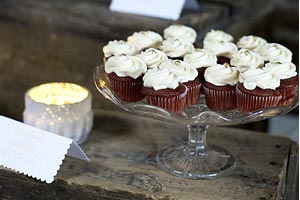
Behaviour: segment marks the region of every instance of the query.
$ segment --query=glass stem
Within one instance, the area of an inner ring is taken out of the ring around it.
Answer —
[[[206,154],[207,150],[206,141],[206,136],[208,125],[187,125],[188,130],[189,134],[189,137],[187,146],[187,150],[189,154],[194,156]]]

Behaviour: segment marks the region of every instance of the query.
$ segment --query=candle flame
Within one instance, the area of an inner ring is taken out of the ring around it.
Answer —
[[[84,88],[78,85],[70,83],[46,83],[48,84],[43,84],[35,87],[30,90],[29,93],[29,97],[33,100],[37,102],[49,105],[61,105],[72,104],[77,103],[82,101],[88,97],[88,91]]]

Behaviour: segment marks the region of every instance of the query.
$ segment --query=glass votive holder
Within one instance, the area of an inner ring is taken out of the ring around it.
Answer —
[[[77,142],[78,144],[82,143],[87,139],[88,135],[91,130],[93,123],[92,98],[91,92],[87,89],[81,86],[71,83],[58,82],[56,83],[47,83],[32,88],[27,91],[25,95],[25,109],[23,113],[23,119],[24,123],[62,136],[70,138]]]

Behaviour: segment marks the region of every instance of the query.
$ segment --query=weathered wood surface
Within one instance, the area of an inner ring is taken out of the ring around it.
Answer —
[[[83,18],[81,5],[89,4],[82,1],[73,1],[74,5],[69,8],[75,12],[66,12],[66,5],[71,1],[56,1],[53,5],[44,1],[34,1],[2,0],[0,6],[0,114],[21,120],[24,107],[24,95],[27,89],[42,83],[56,81],[68,81],[82,85],[90,89],[93,95],[93,106],[96,112],[95,126],[88,142],[82,146],[91,158],[93,162],[87,163],[73,159],[67,158],[58,174],[55,182],[50,185],[45,184],[7,170],[0,170],[0,199],[181,199],[283,199],[285,195],[292,198],[295,194],[298,157],[297,145],[289,140],[241,130],[217,128],[210,128],[207,142],[227,148],[237,159],[237,168],[231,176],[211,181],[194,181],[182,179],[167,175],[156,168],[154,154],[165,145],[186,140],[187,135],[184,128],[175,125],[156,122],[149,119],[130,117],[126,112],[111,114],[119,109],[100,95],[95,89],[92,78],[93,68],[100,64],[102,56],[101,48],[109,38],[122,37],[149,25],[160,27],[156,30],[162,30],[169,21],[121,14],[116,14],[116,30],[107,29],[111,24],[109,18],[102,17],[107,21],[102,27],[102,21],[94,22],[92,17]],[[228,14],[227,6],[222,4],[215,7],[219,10],[200,13],[201,17],[194,19],[187,14],[182,19],[186,23],[197,24],[200,39],[210,27],[227,27],[220,18]],[[101,17],[96,7],[91,12],[91,16],[97,12],[95,19],[100,21]],[[232,35],[240,35],[238,28],[232,27]],[[131,28],[127,20],[134,22]],[[77,22],[72,18],[78,15]],[[21,9],[16,12],[13,7]],[[28,15],[28,11],[36,14]],[[82,37],[83,34],[92,37]],[[59,25],[60,19],[64,23]]]
[[[120,13],[113,13],[109,11],[108,6],[110,1],[96,1],[92,0],[86,1],[78,0],[74,1],[72,0],[62,1],[58,0],[52,1],[43,0],[41,1],[31,0],[27,1],[17,0],[4,0],[0,2],[0,15],[7,18],[11,18],[23,21],[47,22],[91,37],[109,40],[114,39],[123,39],[130,35],[137,30],[152,30],[160,32],[164,29],[163,28],[174,22],[169,20],[164,20],[142,16],[132,15]],[[228,14],[227,10],[228,9],[213,5],[205,5],[205,9],[199,13],[193,13],[192,18],[190,13],[181,18],[180,22],[203,28],[218,18],[222,18]]]
[[[241,25],[245,28],[253,27],[253,23],[259,24],[262,16],[266,16],[274,7],[277,0],[268,0],[262,1],[258,0],[252,1],[247,0],[237,1],[221,1],[210,0],[200,1],[200,11],[196,12],[192,12],[189,10],[184,10],[181,17],[178,21],[164,20],[142,16],[132,15],[120,13],[113,13],[108,10],[109,0],[102,1],[88,0],[66,0],[62,1],[58,0],[2,0],[0,3],[0,18],[13,19],[21,21],[25,21],[45,22],[95,38],[100,38],[108,40],[115,39],[121,39],[125,38],[133,32],[139,30],[152,30],[160,32],[168,25],[176,23],[182,23],[193,27],[199,32],[198,41],[202,41],[204,34],[212,28],[220,28],[226,30],[233,24],[243,21]],[[245,29],[238,29],[236,34],[232,32],[233,35],[238,36],[242,35]],[[252,24],[243,23],[248,20],[252,20]]]
[[[291,186],[286,186],[287,176],[291,176],[287,169],[291,167],[295,167],[296,163],[291,161],[291,155],[294,160],[297,153],[296,145],[288,139],[237,129],[211,127],[208,131],[208,144],[213,144],[227,149],[236,159],[236,168],[231,175],[212,180],[191,180],[174,177],[156,168],[155,154],[166,145],[187,141],[187,133],[185,127],[161,122],[128,114],[101,110],[95,110],[95,125],[87,142],[81,145],[91,159],[90,163],[70,158],[66,158],[54,181],[51,185],[4,170],[0,170],[0,198],[5,199],[140,199],[187,199],[191,200],[208,199],[216,200],[221,199],[244,199],[282,199]]]

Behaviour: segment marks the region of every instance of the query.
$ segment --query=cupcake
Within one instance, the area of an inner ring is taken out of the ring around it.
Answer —
[[[240,74],[239,78],[239,82],[237,85],[237,108],[240,112],[244,112],[246,113],[254,111],[259,109],[271,107],[276,107],[281,99],[281,94],[276,90],[280,84],[280,80],[278,76],[272,73],[268,69],[262,68],[252,68]]]
[[[251,35],[247,35],[249,36],[245,36],[241,37],[237,43],[237,46],[242,49],[247,49],[253,51],[251,52],[259,53],[261,48],[268,43],[267,42],[264,38],[263,40],[263,38]]]
[[[238,51],[238,50],[237,46],[233,43],[229,42],[225,42],[221,41],[223,42],[207,43],[205,43],[203,48],[210,51],[217,56],[217,63],[219,64],[230,63],[230,61],[234,53]]]
[[[184,62],[191,64],[191,66],[198,70],[198,77],[201,79],[199,80],[204,80],[204,73],[206,68],[217,64],[217,57],[209,51],[204,49],[194,49],[196,50],[191,53],[187,54],[184,57]]]
[[[147,68],[154,68],[158,67],[161,63],[167,60],[169,60],[168,59],[167,55],[163,52],[159,50],[153,48],[149,48],[142,52],[138,55],[136,56],[143,60],[147,66]]]
[[[179,60],[183,60],[183,58],[185,55],[194,51],[194,46],[189,42],[187,42],[183,40],[177,39],[169,38],[165,40],[164,40],[161,45],[160,48],[170,59]]]
[[[179,83],[178,79],[175,76],[168,68],[154,68],[148,70],[145,74],[143,78],[144,81],[141,93],[146,96],[147,102],[149,104],[163,108],[176,113],[181,113],[185,106],[185,104],[187,89],[185,85]]]
[[[236,108],[236,85],[238,81],[239,71],[234,67],[230,67],[230,65],[226,63],[225,65],[218,64],[210,67],[205,70],[203,86],[207,106],[212,110],[219,111],[234,109]]]
[[[197,35],[196,31],[192,28],[184,25],[172,25],[168,27],[164,30],[164,38],[166,39],[171,38],[176,39],[180,39],[188,42],[193,44],[196,41]]]
[[[203,41],[203,48],[210,51],[217,56],[218,60],[217,61],[218,64],[230,63],[230,59],[232,58],[233,53],[234,53],[238,50],[237,46],[233,43],[232,43],[234,39],[231,35],[220,30],[212,30],[206,34]]]
[[[282,96],[282,98],[279,103],[278,105],[281,106],[287,106],[291,104],[294,100],[297,94],[298,89],[299,85],[299,79],[296,71],[296,67],[293,63],[289,62],[282,63],[278,62],[274,63],[275,62],[270,62],[265,65],[265,68],[270,70],[273,73],[277,75],[280,79],[280,86],[275,90],[279,91]]]
[[[279,44],[275,43],[268,43],[262,47],[259,52],[260,55],[264,58],[265,62],[265,63],[270,62],[282,62],[280,63],[287,62],[291,62],[292,60],[292,52],[287,48]]]
[[[132,56],[138,54],[139,50],[133,45],[127,42],[120,40],[116,40],[112,41],[109,41],[108,44],[103,47],[104,58],[103,59],[105,63],[109,57],[110,58],[112,56],[127,55]]]
[[[158,33],[151,31],[139,31],[141,32],[136,32],[132,35],[127,38],[127,41],[131,44],[137,47],[139,51],[146,50],[144,49],[151,48],[158,48],[160,45],[163,39],[162,38]]]
[[[251,68],[256,68],[263,67],[264,65],[264,59],[258,54],[246,49],[240,49],[240,50],[234,53],[232,59],[230,60],[230,64],[233,66],[237,67],[240,72],[243,72]]]
[[[138,101],[143,99],[145,95],[142,95],[141,90],[143,84],[142,75],[146,72],[147,68],[145,63],[140,59],[134,56],[126,56],[123,55],[119,56],[114,56],[109,58],[105,64],[105,72],[107,73],[112,91],[123,101],[132,102]]]
[[[164,62],[158,67],[161,68],[166,68],[173,73],[179,82],[180,83],[184,84],[187,88],[187,92],[185,104],[186,107],[194,105],[198,103],[200,94],[201,83],[200,79],[197,78],[198,74],[197,70],[189,64],[185,62],[178,60],[171,60]]]
[[[219,30],[213,30],[213,29],[209,32],[207,32],[205,36],[203,41],[204,45],[207,43],[225,42],[233,42],[234,40],[233,36],[230,35],[230,34],[223,32],[225,31]]]

